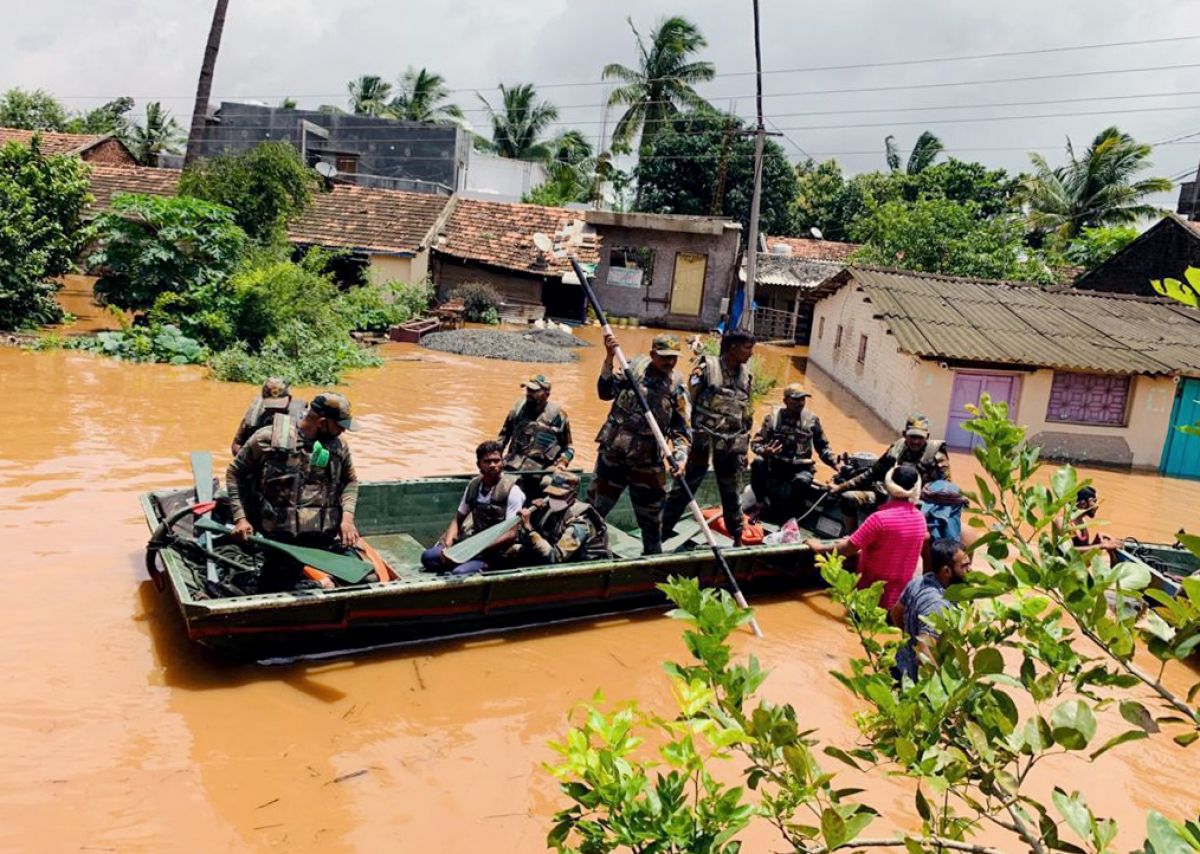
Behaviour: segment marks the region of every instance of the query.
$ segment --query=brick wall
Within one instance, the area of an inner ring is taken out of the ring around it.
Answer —
[[[90,163],[120,166],[134,166],[138,165],[135,159],[124,145],[116,139],[108,139],[89,149],[82,154],[82,159]]]

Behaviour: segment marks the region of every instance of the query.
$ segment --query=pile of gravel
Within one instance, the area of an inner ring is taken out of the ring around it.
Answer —
[[[523,362],[565,363],[573,361],[578,357],[562,344],[551,344],[532,339],[528,333],[520,333],[469,329],[431,333],[423,337],[420,342],[422,346],[435,350],[463,355]],[[558,336],[573,338],[557,331]],[[541,330],[540,334],[545,334],[548,330]]]
[[[527,339],[539,343],[547,344],[559,347],[576,348],[590,346],[588,342],[560,329],[535,329],[522,334]]]

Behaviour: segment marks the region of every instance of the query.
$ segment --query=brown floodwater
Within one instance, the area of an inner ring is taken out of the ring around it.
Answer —
[[[329,663],[270,668],[223,663],[188,646],[169,601],[154,592],[141,567],[147,531],[135,498],[141,490],[188,483],[187,451],[212,448],[223,468],[232,432],[253,389],[207,380],[201,368],[130,365],[77,353],[0,349],[0,398],[4,403],[0,472],[0,527],[7,594],[0,599],[4,692],[0,724],[0,850],[323,850],[539,851],[560,797],[541,764],[554,757],[546,743],[563,731],[568,709],[600,688],[610,699],[632,698],[665,711],[671,700],[658,661],[682,654],[678,624],[655,615],[603,620],[482,640],[437,644]],[[361,478],[384,479],[471,470],[474,444],[494,434],[529,372],[545,372],[573,420],[581,464],[594,461],[593,437],[605,412],[593,390],[602,348],[588,347],[577,364],[534,366],[461,357],[389,344],[384,368],[355,374],[345,390],[366,428],[351,439]],[[856,647],[820,590],[758,603],[766,640],[738,636],[739,650],[756,654],[772,672],[765,694],[797,704],[804,722],[832,744],[851,743],[855,705],[830,674]],[[1044,791],[1052,778],[1082,789],[1097,812],[1125,819],[1127,848],[1140,840],[1141,815],[1152,806],[1174,816],[1196,815],[1193,787],[1200,756],[1160,738],[1114,750],[1092,766],[1056,758],[1034,784]],[[1197,485],[1150,475],[1088,471],[1099,484],[1111,532],[1161,541],[1194,517]],[[805,378],[788,351],[775,350],[766,359],[781,381],[804,380],[837,450],[880,450],[891,433],[848,394],[814,372]],[[847,785],[866,785],[869,801],[903,825],[912,797],[900,782],[847,774]],[[650,331],[620,331],[631,353],[648,347]],[[746,851],[778,850],[777,839],[751,834]],[[974,461],[956,454],[956,480],[969,484]]]

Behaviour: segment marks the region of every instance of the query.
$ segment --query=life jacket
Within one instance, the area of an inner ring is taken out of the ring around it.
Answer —
[[[306,402],[294,396],[290,397],[286,410],[267,406],[262,396],[258,395],[252,402],[245,412],[242,422],[242,430],[247,437],[263,427],[271,425],[275,416],[285,412],[297,422],[302,417],[307,406]]]
[[[888,453],[898,464],[907,463],[916,467],[923,483],[931,483],[945,478],[944,464],[945,446],[944,440],[928,440],[922,454],[916,459],[912,459],[913,455],[908,450],[904,438],[900,438],[889,449]],[[943,454],[943,460],[938,459],[939,454]]]
[[[762,525],[756,522],[752,523],[743,513],[742,520],[743,526],[741,534],[741,542],[742,546],[755,545],[761,545],[764,541],[766,532]],[[702,514],[712,530],[725,536],[730,536],[723,514],[722,508],[718,507],[702,509]]]
[[[747,417],[750,411],[751,376],[746,366],[741,364],[734,374],[727,376],[719,357],[705,356],[700,361],[701,387],[693,401],[692,427],[721,439],[732,439],[748,431]]]
[[[558,543],[568,528],[582,518],[589,524],[592,532],[587,541],[578,548],[569,559],[573,562],[607,558],[611,556],[607,539],[607,526],[605,520],[590,504],[576,500],[570,507],[558,514],[551,515],[547,508],[534,522],[534,526],[545,540],[553,544]]]
[[[470,511],[471,529],[472,533],[478,533],[505,520],[509,493],[517,483],[517,479],[510,475],[504,474],[493,488],[486,504],[479,505],[478,501],[483,485],[482,476],[476,476],[468,484],[464,498],[466,504]]]
[[[534,418],[528,418],[525,409],[527,401],[522,399],[515,404],[510,413],[514,427],[504,464],[506,468],[513,470],[550,468],[564,451],[562,443],[562,409],[556,402],[548,401],[543,411]]]
[[[303,534],[336,535],[341,523],[340,488],[347,451],[338,438],[322,440],[329,453],[328,463],[319,467],[312,464],[310,443],[299,433],[296,423],[288,413],[277,413],[271,423],[271,444],[263,465],[259,487],[262,509],[261,525],[265,533],[285,533],[295,536]]]
[[[812,455],[814,450],[813,435],[817,422],[817,417],[806,408],[802,410],[798,419],[791,418],[785,407],[775,407],[770,415],[773,440],[781,443],[784,448],[774,457],[781,462],[793,465],[813,465]]]
[[[629,383],[622,381],[608,415],[596,438],[602,449],[622,454],[628,463],[636,465],[656,466],[660,455],[648,421]],[[648,370],[651,360],[643,355],[632,362],[629,368],[633,381],[640,384],[655,420],[664,434],[668,436],[676,401],[676,394],[683,394],[681,374],[673,370],[668,378]]]

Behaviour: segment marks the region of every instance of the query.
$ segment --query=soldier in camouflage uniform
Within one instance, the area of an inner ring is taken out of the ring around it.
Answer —
[[[549,400],[551,383],[543,374],[536,374],[521,385],[526,389],[526,396],[514,404],[501,428],[498,439],[502,447],[507,449],[503,462],[506,471],[516,472],[568,467],[574,456],[570,424],[567,414],[557,403]],[[542,476],[521,476],[520,484],[527,498],[534,499],[540,496]]]
[[[923,415],[915,414],[907,420],[904,433],[872,466],[844,483],[832,485],[829,492],[840,495],[845,528],[850,532],[857,528],[861,508],[873,509],[888,498],[883,485],[886,473],[896,465],[906,463],[913,465],[920,475],[923,484],[950,479],[949,459],[944,439],[930,440],[930,420]]]
[[[743,521],[740,505],[741,474],[746,466],[750,431],[752,427],[751,378],[747,365],[752,355],[755,342],[754,335],[744,331],[732,331],[722,336],[719,356],[702,355],[689,378],[688,388],[691,398],[693,439],[683,476],[694,495],[709,468],[710,455],[720,494],[726,530],[736,545],[740,545]],[[668,537],[689,505],[683,484],[677,481],[666,503],[663,518],[663,530]]]
[[[636,358],[630,365],[633,381],[639,383],[658,425],[672,450],[671,460],[664,460],[635,394],[627,379],[614,374],[613,363],[618,342],[612,334],[604,336],[607,353],[597,384],[599,399],[613,402],[610,412],[596,439],[599,445],[597,463],[589,494],[591,504],[605,519],[627,487],[642,536],[644,554],[661,554],[663,505],[666,497],[666,464],[676,470],[685,463],[690,443],[690,403],[681,375],[674,369],[681,351],[678,336],[664,333],[655,337],[649,355]]]
[[[750,445],[756,456],[751,466],[751,486],[759,506],[769,505],[776,516],[789,517],[795,515],[798,507],[808,495],[815,476],[814,449],[825,464],[837,470],[837,461],[818,418],[805,404],[810,396],[798,382],[785,387],[783,394],[784,406],[772,408]]]
[[[275,415],[281,412],[288,413],[297,424],[306,410],[306,403],[303,399],[292,396],[288,382],[280,377],[269,377],[262,385],[261,393],[251,402],[244,415],[231,445],[231,453],[236,456],[251,435],[261,428],[271,424]]]
[[[543,490],[545,497],[537,501],[531,506],[520,511],[521,521],[518,531],[518,544],[510,558],[515,565],[524,566],[551,564],[609,558],[611,554],[608,547],[606,522],[590,504],[577,500],[580,477],[569,470],[555,473]]]
[[[336,547],[352,548],[361,542],[355,523],[358,482],[348,446],[339,438],[343,431],[356,429],[347,398],[327,391],[315,397],[297,424],[286,411],[275,414],[271,424],[253,433],[227,468],[226,483],[234,522],[233,539],[243,542],[257,529],[270,538],[281,542],[325,549]],[[259,583],[259,593],[294,589],[302,578],[302,566],[292,558],[268,550]]]

